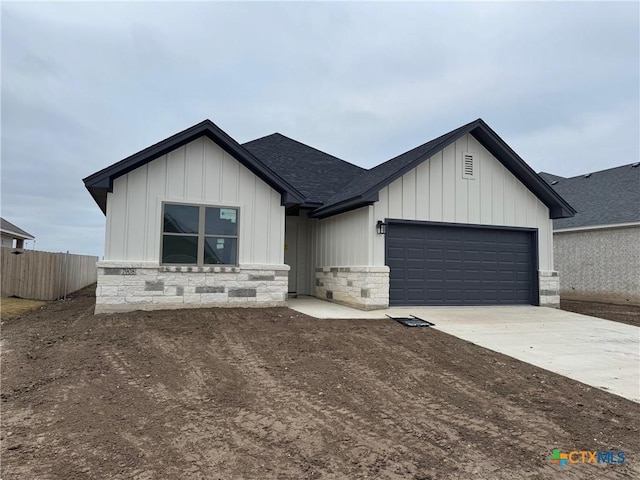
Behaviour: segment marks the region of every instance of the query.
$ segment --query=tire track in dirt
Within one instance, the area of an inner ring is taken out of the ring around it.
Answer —
[[[229,416],[236,414],[238,408],[218,405],[217,397],[226,390],[242,390],[244,381],[238,384],[239,371],[233,364],[220,356],[221,346],[216,338],[204,343],[202,347],[193,345],[192,338],[169,338],[156,331],[153,335],[145,335],[143,341],[159,351],[168,362],[178,366],[171,393],[163,387],[163,394],[171,403],[179,406],[182,422],[176,426],[176,433],[170,440],[167,447],[185,462],[185,469],[181,474],[188,478],[213,478],[219,471],[223,471],[236,463],[241,447],[253,452],[260,451],[260,442],[250,443],[245,439],[237,445],[233,445],[234,432],[227,425]],[[158,388],[159,384],[155,384],[153,388]],[[244,460],[250,463],[250,457]]]
[[[422,368],[416,370],[422,375],[432,374],[438,377],[439,381],[458,393],[461,399],[464,398],[471,402],[481,398],[485,399],[490,405],[499,405],[502,416],[515,427],[520,427],[514,430],[526,429],[529,434],[534,434],[537,438],[542,440],[546,437],[553,435],[557,438],[564,433],[561,427],[539,412],[534,415],[527,414],[521,409],[507,402],[503,397],[489,389],[480,387],[475,383],[467,380],[456,374],[444,371],[437,371],[433,372],[428,370],[428,365],[424,364]],[[360,340],[373,342],[377,351],[387,351],[388,355],[402,356],[408,364],[415,365],[425,360],[418,353],[402,345],[396,344],[391,347],[378,338],[365,337]],[[469,422],[478,432],[485,431],[486,426],[485,422],[469,417]],[[498,430],[491,430],[492,437],[499,438],[505,433]],[[523,433],[518,440],[531,440],[531,436]],[[414,374],[415,380],[420,383],[428,383],[420,380],[419,376]],[[432,395],[430,401],[436,402]],[[428,391],[424,394],[430,395]]]
[[[638,478],[638,406],[599,391],[591,390],[438,332],[407,329],[388,322],[313,320],[284,309],[252,309],[139,312],[109,316],[89,316],[94,298],[81,298],[60,302],[3,325],[3,427],[14,434],[2,439],[2,479],[83,479],[95,478],[147,480],[154,478],[221,479],[455,479]],[[627,464],[602,468],[592,465],[551,466],[548,457],[552,448],[620,448],[629,454]],[[9,451],[10,442],[23,445]]]
[[[288,441],[299,440],[303,435],[309,441],[309,429],[299,427],[306,424],[311,425],[313,436],[322,431],[325,437],[334,437],[336,432],[340,432],[341,441],[333,438],[333,442],[347,443],[357,439],[358,444],[344,449],[345,455],[356,459],[366,468],[371,469],[387,478],[402,478],[408,473],[416,473],[403,471],[400,477],[386,465],[391,460],[405,457],[410,450],[408,446],[388,439],[387,432],[363,417],[345,407],[336,407],[318,398],[313,398],[306,392],[291,388],[283,382],[277,380],[264,369],[265,361],[247,348],[240,338],[225,333],[226,344],[230,354],[245,373],[255,381],[253,388],[261,392],[270,394],[262,400],[268,404],[282,404],[291,405],[287,418],[274,420],[274,409],[261,405],[262,412],[250,411],[243,411],[234,419],[237,426],[258,438],[260,441],[267,440],[277,442],[283,434]],[[319,452],[322,447],[321,442],[315,441],[311,448]],[[272,432],[277,420],[277,431],[269,437],[264,431]],[[386,458],[385,462],[379,461]]]
[[[514,449],[517,445],[520,451],[528,451],[530,457],[540,457],[541,463],[535,471],[554,478],[558,471],[548,461],[546,453],[551,450],[551,446],[561,442],[570,443],[570,439],[562,428],[539,412],[527,413],[522,409],[505,401],[504,397],[482,388],[452,373],[444,372],[434,372],[440,381],[469,401],[479,398],[488,403],[497,407],[507,423],[512,427],[507,431],[487,418],[479,419],[465,413],[462,408],[438,402],[436,397],[425,391],[422,398],[417,397],[405,388],[399,389],[393,388],[380,377],[370,380],[377,385],[378,392],[403,404],[408,410],[417,411],[425,406],[426,400],[430,408],[438,411],[437,421],[441,424],[439,431],[452,430],[467,442],[476,437],[475,444],[480,446],[489,438],[491,445],[502,444],[505,450]],[[360,335],[360,342],[371,342],[376,351],[381,352],[386,351],[389,356],[400,356],[409,364],[415,364],[423,358],[417,353],[401,344],[387,345],[381,338]],[[502,473],[506,477],[500,477],[503,467],[492,462],[487,457],[466,449],[465,456],[490,465],[494,470],[495,478],[518,478],[511,469]],[[573,470],[563,471],[563,478],[574,479],[586,479],[584,471]],[[598,474],[598,478],[619,478],[620,473],[609,470]],[[355,365],[355,368],[363,378],[371,375],[372,371]],[[415,422],[427,428],[432,424],[417,417]],[[526,469],[531,465],[522,464],[523,478],[527,478]],[[501,449],[494,446],[492,450]],[[398,394],[398,390],[402,391],[402,395]],[[468,473],[474,473],[472,468]],[[623,478],[628,478],[625,472]],[[422,374],[427,370],[421,369]]]

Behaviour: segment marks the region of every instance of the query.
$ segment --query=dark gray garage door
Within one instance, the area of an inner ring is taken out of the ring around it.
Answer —
[[[390,305],[482,305],[537,304],[537,268],[535,232],[528,230],[495,229],[483,227],[453,226],[449,224],[425,223],[395,223],[389,220],[386,238],[386,261],[390,269]]]

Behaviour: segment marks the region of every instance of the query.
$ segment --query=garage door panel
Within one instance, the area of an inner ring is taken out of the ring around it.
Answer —
[[[482,247],[486,249],[481,252],[481,258],[482,262],[485,262],[489,264],[493,264],[497,262],[498,260],[498,252],[494,250],[487,250],[488,247],[485,245]],[[497,246],[493,247],[490,248],[497,248]]]
[[[416,280],[423,281],[425,277],[425,272],[423,268],[409,268],[407,269],[406,270],[406,278],[409,280]]]
[[[407,289],[407,300],[410,301],[418,301],[425,296],[423,288],[417,288],[413,289],[409,288],[411,289]]]
[[[405,250],[407,259],[412,260],[422,261],[424,258],[424,249],[420,247],[421,248],[417,248],[413,246],[408,246]]]
[[[533,283],[537,277],[535,271],[534,239],[532,231],[502,229],[480,228],[427,224],[403,224],[390,222],[388,226],[387,245],[387,264],[390,268],[390,305],[471,305],[526,304],[535,303]]]
[[[404,237],[409,241],[414,240],[420,241],[420,242],[424,240],[424,232],[421,232],[417,230],[407,230]]]
[[[479,249],[471,249],[467,246],[463,251],[463,255],[465,263],[466,262],[480,262],[482,258],[481,253]]]

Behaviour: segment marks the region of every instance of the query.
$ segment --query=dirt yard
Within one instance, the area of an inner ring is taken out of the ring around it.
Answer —
[[[588,301],[561,299],[560,308],[564,310],[605,319],[615,321],[640,327],[640,305],[593,302]]]
[[[365,479],[531,479],[640,478],[640,405],[489,351],[431,329],[407,328],[389,320],[316,320],[286,309],[168,311],[93,317],[94,297],[86,290],[68,300],[50,303],[45,307],[2,322],[2,479]],[[627,461],[621,465],[568,464],[561,468],[548,460],[554,448],[562,450],[624,450]]]

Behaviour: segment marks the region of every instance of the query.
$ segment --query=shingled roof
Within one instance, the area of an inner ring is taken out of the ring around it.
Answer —
[[[551,218],[569,217],[576,211],[528,166],[482,119],[478,119],[447,133],[377,166],[356,177],[321,207],[311,213],[312,217],[322,218],[340,213],[378,201],[378,192],[383,188],[466,134],[471,134],[517,178],[535,194],[550,210]]]
[[[0,217],[0,231],[5,234],[14,238],[18,238],[28,240],[34,239],[34,236],[10,222]]]
[[[571,217],[575,212],[571,206],[521,159],[481,118],[470,123],[445,134],[369,170],[364,169],[321,151],[277,133],[240,145],[211,121],[206,120],[91,175],[83,180],[85,185],[101,209],[106,212],[107,192],[112,192],[115,179],[154,160],[159,157],[200,137],[207,136],[282,195],[282,205],[288,208],[309,208],[311,217],[324,218],[371,204],[378,200],[378,192],[383,188],[418,165],[466,134],[471,134],[499,161],[549,208],[551,218]]]
[[[280,134],[276,133],[245,143],[242,146],[267,165],[276,173],[304,195],[308,204],[322,205],[339,191],[354,178],[359,176],[367,170]]]
[[[570,218],[554,219],[554,230],[558,230],[630,223],[640,223],[640,164],[635,163],[600,171],[568,178],[564,178],[541,171],[540,176],[548,182],[554,190],[569,202],[577,211],[576,215]]]

